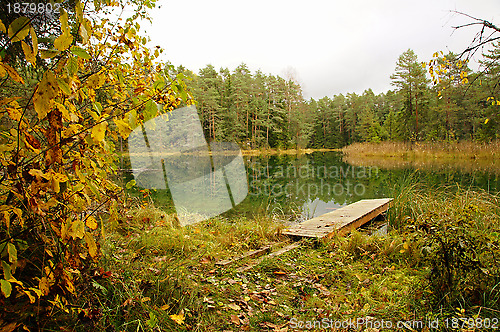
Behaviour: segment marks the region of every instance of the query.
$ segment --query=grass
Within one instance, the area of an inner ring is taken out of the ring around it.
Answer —
[[[465,157],[472,159],[498,159],[500,150],[500,141],[494,141],[490,143],[483,143],[467,141],[435,142],[399,142],[386,141],[378,143],[355,143],[342,149],[345,154],[352,155],[360,155],[368,157],[377,156],[404,158],[422,158],[426,159],[431,158],[458,159]]]
[[[405,167],[412,167],[418,169],[454,168],[469,172],[473,172],[479,170],[491,172],[500,173],[500,164],[498,160],[500,157],[500,141],[495,141],[488,144],[482,143],[464,141],[462,142],[418,142],[414,143],[396,142],[364,143],[355,143],[342,149],[344,155],[343,160],[348,163],[353,165],[374,166],[390,169],[399,169]]]
[[[324,319],[326,324],[363,318],[371,322],[390,322],[432,319],[494,317],[500,310],[500,262],[495,259],[500,252],[500,198],[482,191],[450,190],[446,188],[423,188],[409,179],[395,187],[395,200],[387,216],[391,231],[385,236],[372,236],[362,229],[346,237],[337,237],[327,241],[311,241],[299,248],[277,257],[265,259],[251,270],[239,273],[235,270],[245,262],[219,268],[215,263],[269,243],[286,240],[279,235],[282,225],[265,216],[230,220],[216,218],[183,228],[175,227],[175,217],[153,207],[131,210],[123,214],[121,222],[113,228],[106,228],[106,237],[101,244],[103,254],[99,266],[86,276],[80,286],[78,302],[78,317],[68,318],[72,323],[66,330],[90,331],[291,331],[303,324],[317,324]],[[453,284],[446,286],[446,278],[436,273],[440,268],[440,248],[434,240],[436,235],[424,228],[449,230],[444,238],[453,243],[454,235],[466,231],[461,239],[480,251],[476,257],[483,264],[475,268],[460,265],[461,261],[451,266],[454,272]],[[445,283],[435,283],[432,278],[441,278]],[[313,330],[335,330],[331,328],[322,329],[317,325]],[[360,330],[370,331],[363,325]],[[442,324],[440,330],[446,330]]]

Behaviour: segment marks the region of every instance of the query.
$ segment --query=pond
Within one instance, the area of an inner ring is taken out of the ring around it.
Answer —
[[[245,193],[232,208],[222,214],[222,217],[246,216],[251,217],[257,214],[266,214],[281,220],[301,221],[320,215],[362,199],[392,197],[397,189],[405,185],[410,177],[415,182],[419,182],[430,188],[441,190],[454,190],[460,188],[483,189],[492,193],[498,193],[500,189],[499,171],[470,166],[466,168],[454,167],[453,163],[445,164],[433,164],[429,167],[418,164],[396,161],[389,165],[385,163],[378,167],[375,162],[368,166],[363,166],[363,161],[345,162],[346,158],[339,152],[314,152],[310,154],[292,155],[288,154],[259,156],[247,156],[243,157],[246,172]],[[158,189],[150,192],[156,206],[173,211],[174,202],[170,190]],[[127,173],[125,181],[131,180],[134,176]],[[130,191],[137,194],[138,188]],[[226,182],[228,190],[230,185]]]

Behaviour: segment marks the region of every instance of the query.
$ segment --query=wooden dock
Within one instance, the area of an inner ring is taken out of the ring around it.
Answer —
[[[388,209],[392,198],[382,198],[380,199],[365,199],[322,215],[292,226],[284,230],[282,233],[290,236],[320,238],[330,238],[336,234],[343,235],[347,234],[353,229],[357,228],[373,219]]]

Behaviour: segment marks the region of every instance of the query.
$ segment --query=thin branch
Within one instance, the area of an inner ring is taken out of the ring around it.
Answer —
[[[495,41],[500,39],[500,37],[496,37],[494,38],[488,39],[474,46],[471,46],[466,49],[461,53],[459,57],[463,56],[464,54],[472,51],[479,48],[479,47],[484,45]]]
[[[490,22],[482,19],[479,19],[468,14],[462,12],[456,11],[450,11],[452,12],[460,15],[465,16],[478,22],[473,23],[470,23],[455,27],[452,28],[457,29],[464,27],[476,24],[480,24],[484,26],[492,29],[498,31],[496,32],[500,32],[500,28],[496,26]]]
[[[159,93],[155,95],[150,97],[139,104],[130,108],[127,108],[123,111],[117,114],[112,114],[84,128],[78,132],[66,138],[66,139],[71,139],[87,131],[100,123],[108,121],[118,117],[126,113],[135,109],[138,109],[145,105],[148,101],[153,100],[154,96],[158,95]],[[18,167],[22,167],[28,164],[33,160],[43,155],[43,154],[57,146],[61,146],[67,142],[65,141],[61,141],[48,147],[32,157],[20,164]],[[108,108],[115,107],[130,100],[130,96],[125,100],[112,105],[107,106],[106,109]],[[175,80],[169,83],[165,88],[160,91],[167,91]]]

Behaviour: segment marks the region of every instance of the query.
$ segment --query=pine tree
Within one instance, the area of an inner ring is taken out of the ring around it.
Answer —
[[[413,50],[409,49],[400,56],[396,65],[395,73],[391,75],[392,83],[396,87],[403,101],[403,107],[402,112],[406,125],[404,135],[404,139],[413,139],[418,140],[420,129],[419,124],[426,100],[427,84],[426,72],[418,61],[417,57]]]

